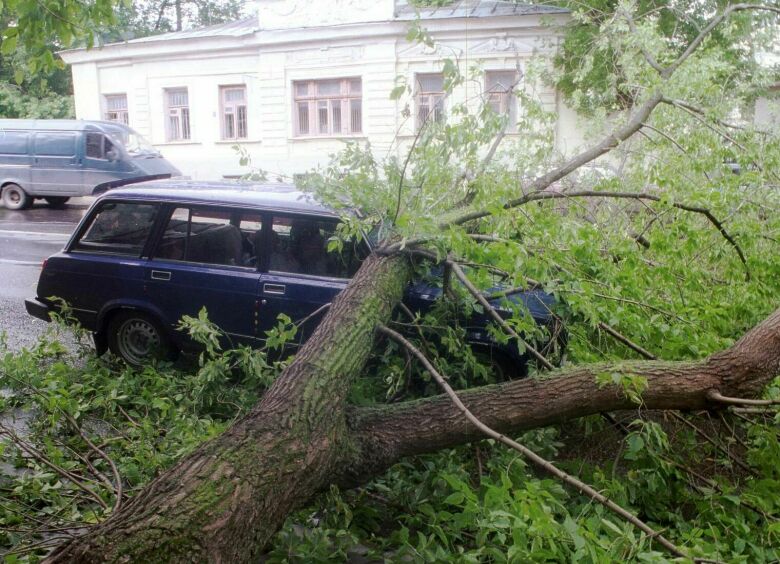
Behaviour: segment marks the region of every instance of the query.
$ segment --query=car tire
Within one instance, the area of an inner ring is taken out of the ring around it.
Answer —
[[[108,325],[108,346],[112,353],[122,359],[128,364],[135,367],[139,367],[149,363],[154,360],[173,360],[176,352],[158,322],[150,316],[144,313],[132,310],[124,310],[113,316]]]
[[[44,198],[48,205],[52,208],[58,209],[63,207],[69,201],[70,197],[54,196],[50,196]]]
[[[32,199],[18,184],[8,184],[3,188],[2,195],[2,202],[5,208],[11,210],[23,210],[29,208],[32,203]]]

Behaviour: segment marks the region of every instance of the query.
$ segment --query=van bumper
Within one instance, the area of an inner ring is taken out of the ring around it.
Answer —
[[[25,307],[28,314],[48,322],[51,321],[49,313],[54,310],[48,305],[34,298],[25,299]]]

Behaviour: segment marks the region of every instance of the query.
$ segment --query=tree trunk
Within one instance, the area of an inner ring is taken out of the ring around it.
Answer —
[[[222,435],[201,447],[154,481],[110,519],[54,552],[48,562],[173,561],[254,562],[287,515],[332,483],[351,486],[367,481],[404,456],[433,451],[482,438],[445,396],[377,408],[348,409],[345,400],[350,384],[360,373],[373,346],[375,327],[389,318],[410,275],[404,258],[371,256],[333,305],[315,333],[254,409]],[[648,382],[642,398],[647,409],[697,409],[708,407],[707,393],[714,390],[733,395],[755,394],[780,371],[780,309],[733,346],[700,362],[627,362],[560,369],[542,378],[521,380],[459,393],[471,411],[488,425],[507,434],[592,414],[636,407],[617,386],[599,386],[595,377],[603,372],[643,376]]]
[[[350,385],[362,369],[373,347],[375,326],[386,321],[400,298],[411,273],[405,258],[371,256],[345,290],[338,297],[313,335],[252,411],[219,437],[202,446],[155,480],[110,519],[50,555],[49,562],[97,562],[121,560],[130,562],[173,561],[253,562],[290,511],[298,508],[329,483],[357,452],[346,429],[345,401]]]
[[[175,7],[176,27],[176,31],[182,31],[183,18],[182,15],[182,5],[181,7],[182,0],[175,0]]]

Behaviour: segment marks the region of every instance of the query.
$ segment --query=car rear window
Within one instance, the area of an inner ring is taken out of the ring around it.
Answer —
[[[367,255],[367,251],[362,244],[346,243],[341,251],[328,251],[328,244],[335,234],[337,223],[333,221],[320,221],[315,219],[283,216],[273,217],[269,270],[280,272],[347,279],[352,277],[359,267],[361,262]]]
[[[75,251],[105,253],[129,256],[140,256],[148,238],[158,212],[159,206],[154,204],[115,202],[106,202],[100,206],[90,218],[89,223],[81,236],[71,249]]]

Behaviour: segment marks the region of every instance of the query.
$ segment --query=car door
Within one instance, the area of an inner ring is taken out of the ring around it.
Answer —
[[[122,159],[121,149],[112,142],[105,134],[98,132],[85,132],[84,137],[83,184],[91,188],[127,176],[131,170],[130,164]]]
[[[145,279],[147,299],[165,316],[164,322],[171,328],[175,328],[184,315],[197,317],[201,309],[205,308],[209,319],[223,331],[231,344],[254,342],[257,332],[258,290],[260,276],[251,236],[261,230],[262,222],[260,215],[215,207],[177,206],[172,208],[155,249],[148,263]],[[175,341],[186,342],[184,335],[174,331]]]
[[[275,326],[279,315],[286,314],[293,322],[300,323],[296,342],[301,343],[312,333],[322,316],[322,306],[331,302],[345,287],[360,263],[348,253],[328,253],[327,248],[328,241],[335,232],[336,220],[280,214],[273,214],[270,219],[270,227],[267,231],[268,260],[264,262],[264,271],[261,277],[260,301],[260,331],[266,331]]]
[[[83,191],[82,149],[79,144],[81,133],[70,131],[45,131],[35,133],[33,137],[31,177],[32,181],[32,195],[53,195],[70,196],[81,195]]]

